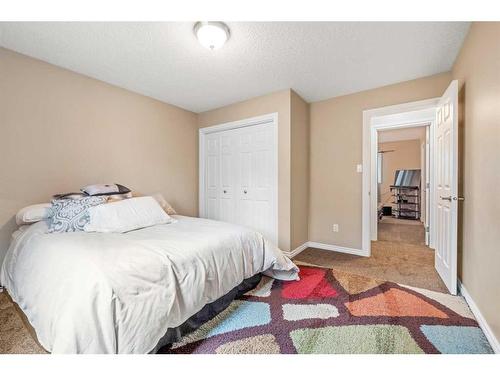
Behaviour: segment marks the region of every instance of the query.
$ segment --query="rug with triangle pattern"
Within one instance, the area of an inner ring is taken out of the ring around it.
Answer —
[[[281,281],[264,277],[256,288],[231,303],[227,309],[176,344],[162,349],[162,353],[258,353],[267,354],[290,353],[337,353],[341,354],[360,353],[492,353],[492,349],[465,301],[460,297],[401,285],[334,270],[309,266],[300,266],[300,281]]]

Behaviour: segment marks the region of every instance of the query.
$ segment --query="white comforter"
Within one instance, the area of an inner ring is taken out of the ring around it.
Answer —
[[[12,243],[4,261],[0,275],[1,284],[5,286],[13,299],[21,307],[37,333],[38,339],[45,349],[54,353],[148,353],[153,349],[169,327],[177,327],[197,312],[206,304],[214,301],[248,278],[260,272],[276,278],[289,280],[297,278],[297,267],[274,246],[257,233],[239,226],[215,221],[179,216],[175,216],[177,223],[155,226],[122,234],[112,233],[88,233],[84,232],[48,234],[46,223],[39,222],[22,231]]]

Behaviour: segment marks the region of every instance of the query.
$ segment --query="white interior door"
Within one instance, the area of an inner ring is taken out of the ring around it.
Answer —
[[[457,294],[457,246],[458,182],[458,86],[456,79],[450,85],[443,95],[436,110],[436,124],[435,139],[436,155],[435,159],[436,175],[436,197],[435,201],[437,206],[436,231],[437,237],[435,253],[435,267],[451,294]]]

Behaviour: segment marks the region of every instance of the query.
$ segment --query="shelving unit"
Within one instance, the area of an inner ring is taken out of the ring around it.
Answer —
[[[393,205],[392,212],[392,216],[400,219],[419,220],[421,215],[421,198],[419,186],[396,186],[392,185],[390,188],[393,199],[392,204]]]

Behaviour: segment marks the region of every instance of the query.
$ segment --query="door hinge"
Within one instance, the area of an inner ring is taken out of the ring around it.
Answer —
[[[426,184],[426,188],[429,189],[430,188],[430,184],[428,181]]]
[[[429,226],[426,226],[425,228],[425,232],[427,232],[428,234],[429,230]]]

